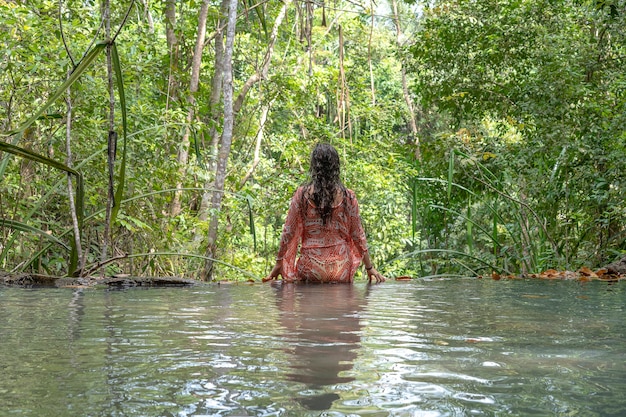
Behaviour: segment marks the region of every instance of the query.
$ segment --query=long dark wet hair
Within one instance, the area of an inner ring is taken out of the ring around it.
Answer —
[[[339,156],[335,148],[329,144],[321,143],[316,145],[312,152],[309,172],[310,174],[310,180],[305,186],[304,198],[310,197],[316,207],[324,225],[326,224],[332,213],[333,203],[338,189],[345,195],[345,188],[340,179],[340,161]],[[307,204],[304,200],[302,205],[306,211]]]

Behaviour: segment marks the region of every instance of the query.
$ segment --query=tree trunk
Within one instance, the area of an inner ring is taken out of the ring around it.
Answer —
[[[343,30],[341,25],[339,25],[339,84],[338,99],[337,108],[339,125],[339,129],[341,133],[341,137],[345,139],[345,131],[347,128],[350,141],[352,143],[352,130],[350,116],[350,108],[349,91],[345,72],[344,61],[344,47]]]
[[[111,222],[111,217],[114,200],[114,165],[115,161],[117,136],[115,131],[114,116],[115,103],[112,62],[112,56],[110,14],[110,4],[109,0],[105,0],[104,7],[105,35],[108,43],[106,50],[107,72],[109,99],[109,107],[108,120],[109,124],[108,135],[108,156],[107,160],[108,172],[108,189],[103,240],[101,254],[101,262],[105,262],[107,258],[108,247],[110,246]],[[100,274],[104,275],[104,269],[102,269]]]
[[[252,175],[257,166],[260,161],[260,150],[262,141],[264,134],[264,128],[269,112],[272,102],[269,102],[263,109],[259,122],[260,125],[257,133],[256,138],[253,162],[251,166],[240,183],[240,188],[244,186],[247,181]]]
[[[249,90],[254,84],[267,78],[268,73],[275,44],[278,34],[278,30],[286,14],[286,12],[291,0],[285,0],[281,9],[274,23],[268,46],[260,69],[259,69],[251,76],[247,79],[238,95],[233,107],[235,114],[239,112],[243,104],[245,98]]]
[[[214,73],[211,83],[211,93],[209,99],[210,118],[209,122],[210,126],[209,136],[211,139],[209,160],[207,170],[208,174],[205,180],[205,190],[202,197],[198,216],[201,221],[206,221],[208,217],[211,195],[210,189],[213,186],[214,178],[210,175],[215,173],[219,140],[220,136],[216,126],[218,126],[221,113],[219,106],[222,92],[224,67],[224,37],[223,33],[225,17],[228,15],[229,0],[222,0],[220,11],[220,18],[217,23],[217,27],[215,37],[215,54]],[[202,236],[197,232],[193,240],[199,240]]]
[[[145,17],[147,21],[149,28],[149,33],[154,33],[154,23],[150,9],[149,4],[149,0],[139,0],[139,3],[144,7]]]
[[[166,22],[166,37],[170,58],[169,72],[167,89],[168,93],[166,99],[166,111],[168,110],[170,101],[176,102],[178,99],[178,81],[177,77],[178,73],[179,49],[178,40],[175,31],[177,19],[176,14],[176,0],[167,0],[165,12]]]
[[[224,73],[223,86],[224,118],[223,127],[216,169],[215,186],[211,204],[212,208],[208,234],[205,265],[201,275],[202,280],[211,280],[213,272],[213,259],[215,255],[219,217],[219,211],[221,207],[228,159],[232,140],[234,124],[233,97],[233,82],[232,63],[237,14],[237,0],[230,0],[229,4],[227,34],[224,55]]]
[[[285,0],[280,12],[275,20],[270,39],[263,61],[259,69],[247,79],[238,95],[236,100],[233,105],[233,111],[236,115],[240,110],[247,94],[250,89],[254,84],[267,78],[275,44],[278,34],[278,30],[286,15],[286,12],[291,0]],[[211,100],[210,107],[213,113],[212,116],[213,126],[211,129],[212,147],[211,145],[212,152],[210,160],[209,172],[214,172],[217,150],[217,140],[218,136],[215,127],[220,113],[216,111],[221,91],[221,86],[216,81],[222,82],[223,64],[223,54],[222,43],[221,24],[218,22],[218,33],[216,36],[216,53],[215,74],[213,78]],[[206,190],[203,196],[200,208],[199,219],[203,221],[207,221],[209,204],[213,182],[207,181],[205,186]],[[227,12],[228,0],[223,0],[222,7],[225,15]],[[261,121],[260,133],[262,138],[262,127],[265,121]],[[259,162],[253,162],[253,167]],[[269,105],[266,109],[269,111]]]
[[[71,265],[78,271],[82,271],[84,262],[82,251],[81,237],[79,224],[74,195],[74,189],[71,174],[67,173],[68,187],[68,194],[70,205],[70,212],[72,220],[72,224],[74,233],[74,242],[76,249],[76,253],[77,265]],[[72,120],[72,112],[71,89],[68,88],[66,96],[66,104],[67,108],[66,117],[66,165],[71,168],[72,166],[71,140]],[[69,270],[67,275],[72,275],[75,271]],[[68,71],[68,78],[71,74],[71,71]]]
[[[420,141],[417,126],[414,107],[412,99],[409,93],[406,76],[406,69],[404,64],[401,60],[401,77],[403,94],[409,113],[409,122],[414,141],[415,141],[415,157],[419,160],[421,160],[421,156]],[[392,4],[393,19],[396,29],[396,39],[399,49],[402,45],[401,36],[402,38],[402,32],[398,10],[397,1],[395,0],[391,0]]]
[[[370,30],[368,42],[368,61],[370,76],[370,86],[371,92],[372,106],[376,105],[375,87],[372,57],[372,41],[374,26],[374,7],[375,5],[373,0],[370,0],[371,17]]]
[[[179,168],[177,177],[176,190],[171,205],[170,215],[175,216],[181,212],[181,204],[183,181],[187,167],[189,155],[189,151],[191,127],[195,116],[195,94],[198,90],[199,82],[199,76],[206,31],[206,23],[208,14],[209,0],[203,0],[198,21],[197,37],[192,62],[192,70],[189,90],[190,92],[187,100],[189,107],[187,117],[185,130],[179,146],[177,157],[177,163]]]

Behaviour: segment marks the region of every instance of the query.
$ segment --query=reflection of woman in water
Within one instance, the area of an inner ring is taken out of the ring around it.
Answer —
[[[374,267],[369,255],[365,234],[361,222],[358,203],[353,191],[344,187],[340,179],[340,160],[335,148],[327,144],[318,144],[312,152],[310,168],[310,182],[298,189],[292,198],[282,234],[275,266],[264,281],[274,279],[281,275],[285,281],[334,282],[352,282],[357,269],[363,261],[370,282],[373,277],[377,283],[386,280]],[[296,257],[300,246],[300,256],[296,264]]]
[[[329,409],[333,401],[339,399],[339,395],[333,391],[332,385],[351,382],[355,379],[342,373],[351,370],[360,344],[360,333],[361,327],[359,314],[366,302],[366,293],[360,287],[339,285],[326,286],[312,285],[277,285],[277,304],[280,314],[280,323],[284,328],[289,347],[285,350],[291,355],[290,361],[293,371],[286,376],[291,381],[305,384],[307,389],[322,391],[319,394],[298,398],[299,402],[308,409],[315,410]]]

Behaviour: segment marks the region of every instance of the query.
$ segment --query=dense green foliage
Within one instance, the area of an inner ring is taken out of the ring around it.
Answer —
[[[390,275],[479,274],[495,270],[519,273],[553,267],[598,266],[626,250],[624,188],[626,12],[624,2],[476,0],[399,4],[400,37],[396,32],[391,4],[379,4],[375,11],[347,1],[307,10],[307,3],[288,3],[286,18],[278,27],[267,76],[253,83],[236,117],[217,242],[218,279],[261,278],[271,267],[291,194],[307,177],[309,151],[318,140],[334,143],[342,157],[344,182],[357,193],[372,254],[381,272]],[[200,2],[176,2],[176,54],[166,38],[165,5],[139,2],[112,5],[111,24],[120,61],[114,123],[119,137],[114,181],[123,186],[112,231],[109,257],[132,255],[106,265],[107,273],[199,276],[209,222],[201,217],[203,189],[213,180],[211,128],[221,131],[221,121],[210,104],[220,3],[210,3],[197,93],[189,90]],[[107,150],[109,96],[105,54],[93,52],[104,38],[101,30],[102,10],[98,4],[37,0],[21,3],[0,0],[0,103],[2,140],[80,172],[84,180],[84,221],[80,228],[86,267],[97,265],[102,248],[108,185]],[[11,153],[7,147],[0,149],[0,269],[69,274],[72,228],[66,171]],[[259,7],[240,2],[233,65],[235,97],[262,65],[282,2],[268,2]],[[71,161],[66,161],[66,89],[58,90],[85,54],[93,58],[70,87],[72,108]],[[418,130],[411,133],[409,112],[402,89],[402,68],[406,69]],[[186,127],[190,127],[190,157],[181,174],[176,158]],[[177,183],[182,182],[181,212],[172,214],[170,206]],[[32,125],[24,126],[57,92],[63,92]],[[126,153],[122,141],[124,112],[128,131]],[[263,135],[256,161],[255,148],[260,129]],[[417,135],[421,159],[415,159]]]
[[[478,221],[492,236],[483,244],[494,247],[494,262],[512,261],[502,267],[535,271],[548,267],[576,267],[582,264],[597,265],[610,260],[625,249],[624,160],[626,109],[624,59],[626,55],[626,11],[624,1],[591,2],[577,1],[495,1],[443,2],[425,10],[420,30],[412,47],[416,60],[414,64],[415,91],[425,106],[448,116],[451,129],[441,149],[442,171],[447,160],[454,156],[453,180],[480,194],[477,198],[465,192],[455,192],[445,207],[457,210]],[[468,236],[467,250],[471,250],[479,234],[475,228]],[[468,223],[458,222],[451,236],[457,236]]]

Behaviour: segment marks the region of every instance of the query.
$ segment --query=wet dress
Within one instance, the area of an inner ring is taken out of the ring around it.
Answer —
[[[352,282],[356,271],[367,249],[366,236],[360,219],[358,203],[353,190],[346,189],[342,200],[333,206],[330,218],[324,224],[313,202],[308,198],[303,198],[304,188],[300,186],[292,198],[282,234],[277,260],[283,260],[282,273],[283,279],[312,282]]]

